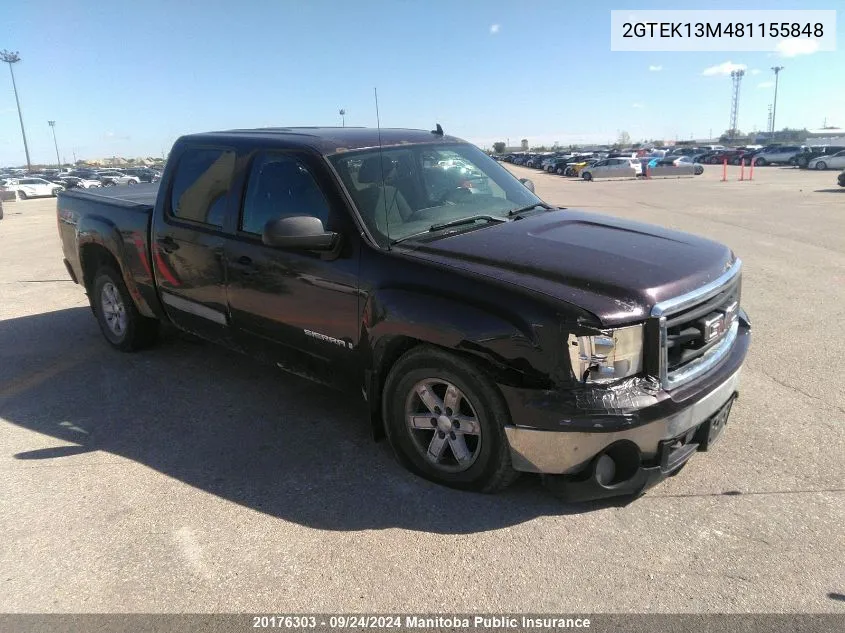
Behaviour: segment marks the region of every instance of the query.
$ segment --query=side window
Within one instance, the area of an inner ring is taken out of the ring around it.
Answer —
[[[299,160],[293,156],[285,154],[265,153],[257,156],[253,162],[245,195],[239,227],[242,231],[259,235],[263,232],[265,224],[269,221],[288,216],[305,215],[318,217],[326,227],[329,223],[329,206],[320,188],[309,169]]]
[[[222,226],[224,220],[229,189],[235,162],[235,151],[207,148],[196,148],[185,151],[180,158],[176,168],[171,195],[171,212],[174,217],[215,226]]]

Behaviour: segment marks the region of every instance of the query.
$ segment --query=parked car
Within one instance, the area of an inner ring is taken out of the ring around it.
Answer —
[[[456,488],[491,491],[503,488],[521,471],[547,474],[565,499],[578,500],[638,493],[678,469],[698,450],[708,450],[724,431],[750,341],[750,321],[740,306],[741,262],[726,245],[672,230],[546,204],[473,144],[428,131],[305,128],[207,133],[177,139],[160,185],[61,193],[56,214],[65,261],[70,277],[85,288],[105,340],[117,350],[130,351],[153,345],[162,322],[272,362],[281,368],[343,388],[365,401],[375,435],[385,435],[400,462],[423,477]],[[426,195],[431,179],[448,173],[429,165],[456,153],[497,185],[489,195],[469,195],[458,187],[435,199]]]
[[[57,181],[61,183],[66,189],[79,188],[87,189],[90,188],[97,188],[102,186],[101,181],[94,179],[89,179],[73,176],[64,175],[57,177]]]
[[[128,185],[135,185],[140,183],[140,179],[136,176],[131,175],[118,171],[103,171],[98,173],[97,177],[103,186]]]
[[[722,150],[717,150],[708,154],[703,162],[714,165],[721,164],[726,160],[730,162],[737,157],[741,156],[745,153],[745,149],[726,149]]]
[[[673,177],[698,175],[703,172],[703,167],[688,160],[683,160],[676,158],[668,157],[670,158],[654,159],[648,163],[643,162],[643,167],[651,177]],[[701,168],[701,172],[697,172],[697,168]]]
[[[788,145],[790,146],[782,146],[770,147],[762,150],[753,157],[754,164],[758,166],[763,166],[773,164],[789,164],[791,160],[801,153],[803,148],[800,146]]]
[[[5,186],[7,190],[16,192],[17,196],[21,199],[52,196],[56,196],[58,192],[64,190],[63,186],[50,182],[46,179],[33,177],[7,179]]]
[[[704,170],[704,166],[701,164],[694,161],[692,156],[685,155],[676,158],[671,156],[666,158],[673,160],[673,162],[676,166],[685,165],[692,165],[692,170],[694,175],[699,175],[703,174]]]
[[[617,157],[613,158],[609,158],[599,161],[592,166],[584,169],[580,174],[583,179],[588,181],[597,178],[621,178],[641,176],[643,174],[641,162],[638,158]]]
[[[829,148],[825,147],[825,151],[814,151],[801,154],[797,160],[798,166],[806,168],[823,170],[830,168],[840,169],[844,167],[843,158],[845,155],[845,147],[834,146]]]
[[[147,168],[129,168],[122,171],[129,176],[134,176],[138,178],[140,182],[155,182],[159,180],[161,174],[155,170]]]
[[[590,159],[592,160],[582,161],[575,163],[570,163],[566,168],[564,176],[579,177],[585,168],[592,167],[602,159]]]

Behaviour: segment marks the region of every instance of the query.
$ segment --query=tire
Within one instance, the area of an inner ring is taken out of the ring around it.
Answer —
[[[694,171],[694,175],[699,175],[703,174],[704,170],[705,169],[701,166],[697,166]]]
[[[159,321],[142,316],[138,311],[128,291],[120,274],[109,265],[99,268],[93,281],[91,303],[102,332],[109,344],[120,351],[129,352],[151,347],[157,339]]]
[[[18,190],[18,195],[21,200],[25,200],[29,198],[28,197],[25,191],[21,190]]]
[[[765,158],[759,158],[755,159],[754,164],[757,166],[765,166],[769,163],[768,162]]]
[[[707,161],[708,164],[714,165],[718,164],[719,160],[715,157],[709,157]]]
[[[731,158],[730,164],[735,166],[739,166],[741,161],[741,158],[733,158],[732,160]]]
[[[557,175],[562,175],[564,174],[564,170],[562,168],[558,167],[555,171]]]
[[[815,169],[818,170],[825,170],[827,169],[827,165],[824,161],[820,161],[815,164]]]
[[[591,181],[592,179],[592,174],[589,172],[582,172],[582,176],[583,180],[587,181]]]
[[[507,408],[493,381],[473,363],[434,347],[420,346],[409,351],[395,363],[388,375],[382,395],[382,412],[388,439],[399,462],[411,472],[439,484],[458,489],[489,493],[497,492],[513,482],[519,474],[512,467],[510,450],[504,429],[510,418]],[[457,406],[458,411],[451,411],[446,405],[451,402]],[[420,426],[411,428],[411,418],[417,419]],[[419,393],[426,394],[427,405]],[[435,426],[430,425],[429,419],[435,420]],[[461,428],[473,429],[462,433]]]

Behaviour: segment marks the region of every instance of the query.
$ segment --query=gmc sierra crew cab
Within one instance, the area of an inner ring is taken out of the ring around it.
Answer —
[[[84,287],[105,339],[118,350],[133,351],[152,346],[162,322],[274,364],[283,369],[352,392],[366,400],[375,437],[386,436],[400,462],[417,474],[448,486],[489,492],[503,488],[521,472],[543,473],[563,497],[574,501],[638,493],[681,468],[694,452],[708,450],[721,434],[738,390],[740,371],[750,343],[750,321],[740,306],[741,262],[727,246],[681,232],[545,204],[527,180],[522,182],[472,144],[444,134],[439,125],[435,131],[349,128],[279,128],[185,135],[174,144],[160,183],[60,192],[57,214],[66,267],[73,280]]]

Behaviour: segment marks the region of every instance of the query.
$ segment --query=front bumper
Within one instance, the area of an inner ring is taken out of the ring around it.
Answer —
[[[516,425],[505,426],[514,468],[520,471],[564,476],[557,479],[564,496],[570,500],[582,500],[640,492],[681,467],[696,450],[707,450],[700,440],[713,419],[729,409],[738,392],[741,370],[750,342],[750,325],[744,320],[732,349],[719,365],[695,381],[668,392],[632,381],[630,389],[601,396],[544,392],[540,394],[510,387],[501,387]],[[596,475],[597,463],[603,454],[617,458],[617,452],[625,462],[637,461],[626,480],[605,486]]]

